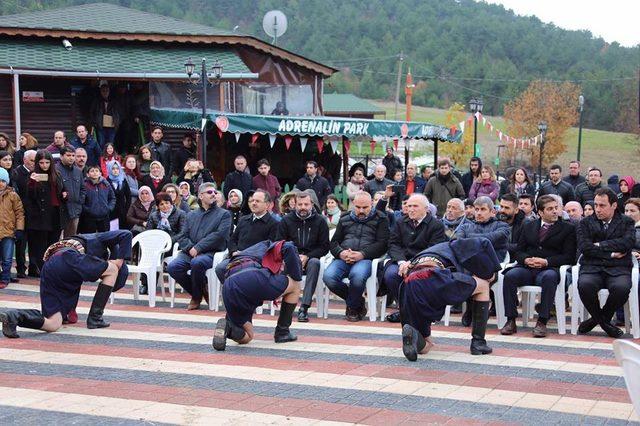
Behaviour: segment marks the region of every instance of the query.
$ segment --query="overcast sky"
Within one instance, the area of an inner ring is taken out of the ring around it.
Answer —
[[[595,37],[601,37],[608,42],[616,41],[622,45],[628,47],[640,44],[640,0],[483,0],[488,3],[501,4],[507,9],[512,9],[517,15],[534,15],[544,22],[550,22],[561,28],[572,30],[589,30]]]

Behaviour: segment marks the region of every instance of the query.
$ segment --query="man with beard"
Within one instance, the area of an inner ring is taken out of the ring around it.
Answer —
[[[391,181],[396,170],[402,170],[403,168],[402,162],[399,157],[394,155],[394,151],[392,146],[387,146],[386,151],[386,155],[382,158],[382,163],[385,167],[385,177]]]
[[[569,183],[561,178],[562,170],[561,166],[556,164],[551,166],[549,170],[549,180],[542,185],[538,192],[538,197],[549,194],[555,194],[562,197],[563,204],[576,200],[573,186]]]
[[[292,242],[297,249],[302,268],[306,273],[305,283],[301,305],[298,312],[298,322],[309,322],[308,310],[311,305],[312,298],[315,293],[320,270],[320,259],[329,252],[329,231],[327,221],[320,215],[315,212],[314,205],[309,194],[302,192],[295,195],[296,204],[295,210],[284,216],[277,229],[276,240],[284,240]],[[317,300],[318,305],[322,302]]]
[[[469,161],[469,171],[464,174],[461,179],[461,183],[463,187],[466,196],[468,196],[470,188],[475,180],[480,177],[480,173],[482,168],[482,162],[480,158],[473,156]]]
[[[426,185],[424,193],[431,202],[437,206],[437,214],[440,218],[444,214],[448,201],[453,198],[463,198],[465,195],[461,182],[451,173],[451,162],[447,159],[443,159],[438,162],[438,171],[435,178],[430,179]]]
[[[586,181],[578,185],[575,189],[576,201],[580,202],[583,207],[588,202],[593,202],[595,197],[595,192],[599,189],[603,187],[602,182],[602,172],[597,168],[591,168],[588,173]]]
[[[274,343],[284,343],[298,340],[290,331],[292,317],[299,297],[302,268],[299,256],[293,243],[282,241],[262,241],[234,255],[225,272],[225,279],[222,291],[227,316],[218,320],[214,334],[212,345],[215,350],[224,351],[226,347],[226,339],[230,338],[239,344],[248,344],[254,337],[252,318],[255,309],[262,305],[264,300],[273,301],[282,296],[280,311],[274,335]]]
[[[518,199],[516,195],[508,193],[504,195],[500,201],[500,211],[496,216],[497,219],[509,225],[510,231],[510,239],[508,245],[508,250],[511,256],[515,256],[515,251],[517,247],[525,217],[524,212],[520,211],[518,205]]]

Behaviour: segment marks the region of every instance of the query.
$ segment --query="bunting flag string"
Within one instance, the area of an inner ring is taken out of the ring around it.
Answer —
[[[336,153],[337,153],[338,141],[337,137],[332,137],[330,140],[330,144],[333,152]]]
[[[289,150],[290,147],[293,139],[293,137],[289,135],[286,135],[284,139],[285,139],[285,142],[286,150]]]
[[[322,153],[324,149],[324,141],[322,138],[318,138],[316,141],[316,143],[319,154],[323,154]]]
[[[303,152],[305,151],[308,139],[307,137],[300,137],[301,151]]]
[[[500,142],[504,142],[511,145],[515,148],[518,148],[518,146],[522,149],[534,147],[538,145],[538,140],[542,140],[540,134],[534,137],[530,137],[516,138],[509,135],[494,126],[492,122],[479,112],[475,112],[477,113],[470,115],[464,120],[458,123],[458,127],[463,133],[466,124],[472,124],[475,120],[482,121],[482,125],[489,130],[490,134],[495,134]],[[452,126],[454,129],[456,126]]]
[[[236,132],[234,133],[235,137],[236,143],[238,142],[241,135],[240,132]]]
[[[278,136],[269,134],[270,146],[272,148],[273,148],[276,140],[276,137]]]
[[[370,148],[371,154],[373,154],[375,150],[376,142],[375,140],[371,140],[370,143]]]
[[[345,138],[343,140],[343,145],[347,155],[349,155],[350,152],[351,142],[349,139]]]

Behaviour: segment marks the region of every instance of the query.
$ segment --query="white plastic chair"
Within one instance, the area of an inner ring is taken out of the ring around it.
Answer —
[[[640,413],[640,345],[634,343],[627,340],[618,339],[613,342],[613,347],[617,362],[621,366],[627,389],[636,413]]]
[[[128,265],[129,272],[133,275],[133,292],[134,300],[139,300],[139,291],[140,275],[143,274],[147,277],[149,304],[150,307],[155,307],[156,299],[157,279],[158,265],[162,265],[161,259],[163,254],[171,249],[171,237],[165,232],[161,230],[147,230],[135,236],[132,241],[132,246],[139,245],[140,255],[139,260],[137,265]],[[162,296],[164,301],[164,284],[162,287]]]
[[[224,260],[228,253],[228,248],[223,251],[214,253],[212,268],[208,269],[206,272],[207,283],[209,295],[209,310],[219,311],[221,295],[222,284],[219,280],[215,272],[215,268]]]
[[[631,273],[631,281],[632,287],[627,301],[624,306],[625,314],[625,329],[627,333],[632,332],[633,338],[640,338],[640,307],[638,293],[639,267],[637,259],[632,255],[632,261],[633,265]],[[578,264],[572,267],[572,284],[571,289],[572,299],[571,322],[571,333],[577,336],[579,322],[588,318],[588,314],[580,298],[578,287],[579,271],[580,265],[578,261]],[[603,289],[598,292],[600,305],[603,306],[609,293],[607,289]]]

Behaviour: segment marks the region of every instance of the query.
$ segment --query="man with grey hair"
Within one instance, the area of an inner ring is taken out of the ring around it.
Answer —
[[[11,173],[11,180],[13,184],[14,191],[23,199],[27,194],[27,187],[31,173],[34,171],[36,150],[29,150],[24,153],[22,165],[16,167]],[[24,233],[21,238],[16,239],[15,249],[17,278],[26,278],[26,256],[27,240]],[[35,264],[29,268],[29,275],[37,277],[38,273]]]
[[[446,210],[444,215],[441,220],[445,228],[445,233],[448,238],[452,238],[456,230],[465,219],[465,206],[463,201],[459,198],[453,198],[447,202]]]
[[[384,192],[389,185],[394,185],[395,182],[385,177],[387,169],[384,165],[376,165],[374,172],[374,178],[365,183],[363,190],[369,193],[373,197],[375,193],[380,191]]]
[[[214,253],[224,251],[227,247],[231,226],[231,217],[230,212],[218,207],[215,201],[216,191],[214,183],[202,183],[198,190],[198,196],[200,208],[192,211],[188,215],[184,227],[176,238],[179,245],[180,252],[168,265],[168,272],[192,297],[187,310],[198,310],[203,298],[208,302],[206,271],[212,267]]]
[[[568,214],[570,222],[578,223],[583,217],[583,209],[581,205],[576,201],[569,201],[564,207],[564,212]]]
[[[447,241],[444,225],[429,212],[429,203],[427,197],[422,194],[414,193],[408,199],[406,203],[407,214],[393,226],[390,236],[388,254],[392,260],[386,264],[382,281],[393,297],[398,301],[398,293],[400,284],[407,273],[410,261],[417,253],[436,244]],[[399,322],[399,315],[394,313],[389,315],[387,320],[391,322]]]

